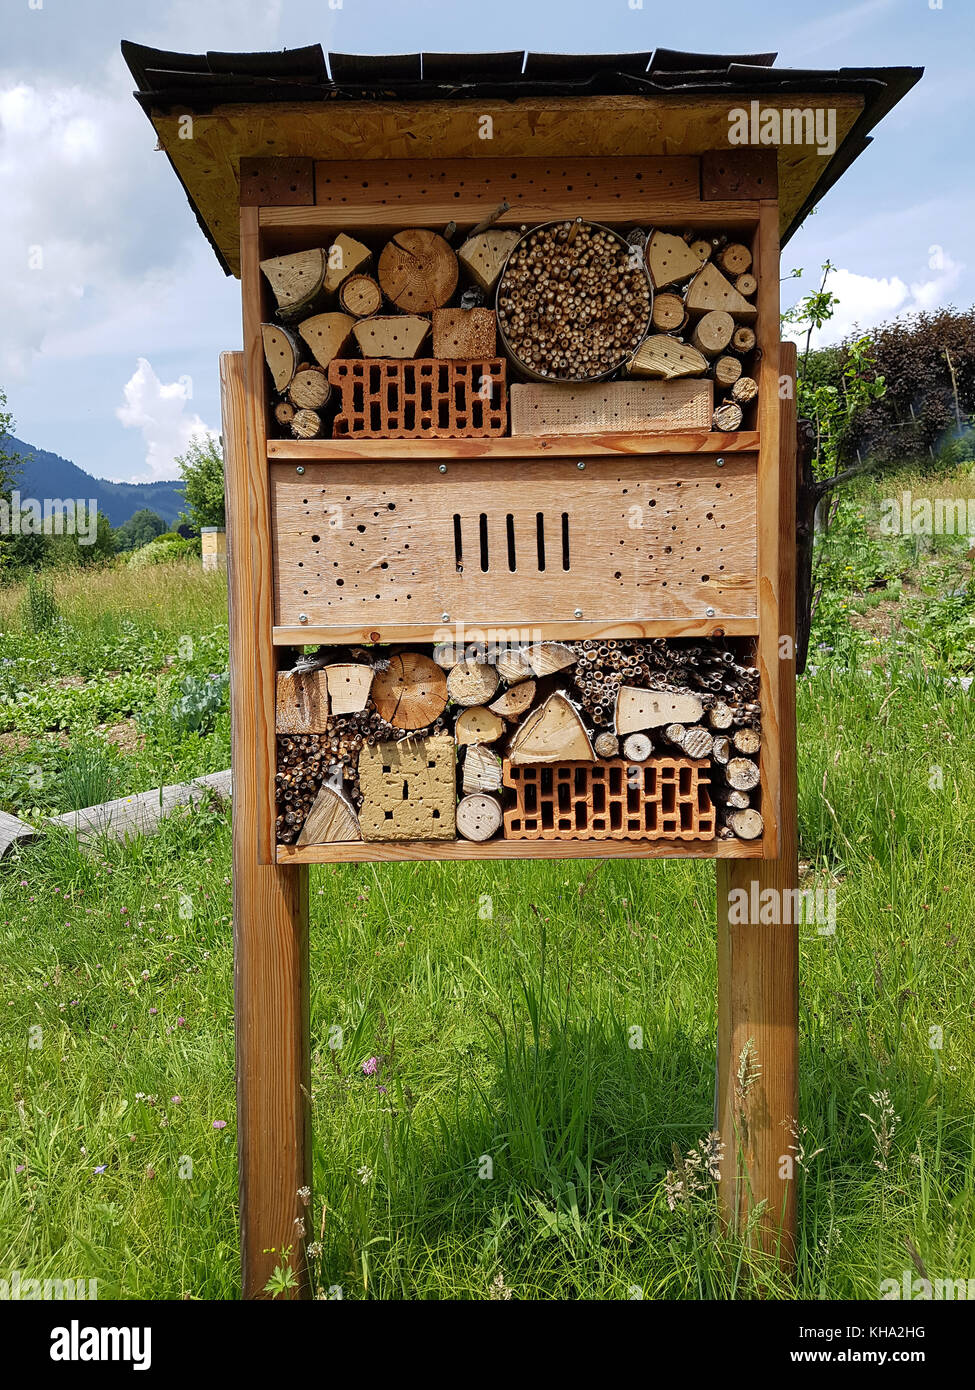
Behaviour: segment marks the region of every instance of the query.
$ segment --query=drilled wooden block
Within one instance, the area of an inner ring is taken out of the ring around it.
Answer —
[[[432,314],[433,356],[437,359],[477,359],[494,357],[497,349],[496,316],[495,311],[481,307],[471,309],[451,308],[435,309]]]
[[[324,669],[305,672],[278,672],[276,686],[276,733],[283,734],[322,733],[326,731],[329,714],[329,700]]]
[[[334,436],[363,438],[484,437],[504,434],[507,426],[507,396],[504,358],[482,358],[466,361],[430,359],[394,360],[335,359],[329,366],[329,382],[340,394],[340,406],[333,425]]]
[[[288,206],[309,205],[314,203],[314,161],[308,157],[242,157],[240,161],[240,206]]]
[[[663,382],[626,381],[585,385],[553,384],[513,384],[510,393],[511,431],[513,436],[562,435],[570,434],[675,432],[683,430],[710,430],[713,411],[713,383],[708,379],[683,379]]]
[[[362,748],[358,760],[359,783],[363,798],[359,819],[363,839],[378,841],[453,839],[455,835],[456,782],[455,769],[455,745],[452,735],[435,735],[428,738],[379,743]]]
[[[572,762],[545,766],[503,764],[503,785],[514,793],[514,803],[504,809],[504,838],[526,840],[709,840],[715,837],[715,812],[708,793],[709,777],[708,763],[678,758],[655,758],[639,764],[616,759],[595,763]]]

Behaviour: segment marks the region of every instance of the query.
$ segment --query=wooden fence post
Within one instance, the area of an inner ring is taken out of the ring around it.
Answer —
[[[259,801],[268,791],[257,775],[260,674],[273,679],[268,568],[261,548],[271,545],[266,520],[266,462],[247,448],[244,358],[241,352],[225,352],[220,358],[227,521],[232,738],[234,967],[239,1181],[243,1297],[268,1297],[264,1287],[277,1266],[289,1265],[298,1279],[290,1296],[308,1296],[308,1281],[303,1242],[295,1222],[307,1212],[297,1192],[311,1183],[308,969],[308,867],[260,863],[258,848]]]
[[[796,454],[795,345],[780,345],[780,376],[793,380],[793,393],[781,401],[780,426],[778,603],[781,645],[778,665],[781,802],[777,858],[769,860],[717,860],[718,994],[718,1131],[725,1145],[719,1199],[725,1226],[740,1230],[759,1204],[766,1203],[755,1227],[755,1241],[787,1266],[795,1260],[797,1210],[789,1125],[798,1121],[798,926],[793,922],[761,924],[751,907],[771,888],[780,907],[797,902],[792,892],[798,887],[795,689],[795,460]],[[729,894],[743,889],[749,906],[742,923],[737,910],[729,911]]]

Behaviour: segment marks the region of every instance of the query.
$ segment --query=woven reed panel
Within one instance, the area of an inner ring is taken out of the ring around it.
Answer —
[[[639,764],[616,759],[595,763],[573,762],[549,765],[513,765],[506,759],[503,764],[503,785],[514,793],[514,804],[503,810],[504,838],[527,840],[711,840],[715,834],[715,813],[709,794],[709,763],[677,758],[654,758]]]
[[[310,625],[442,624],[444,612],[468,625],[528,628],[535,623],[573,620],[576,608],[588,619],[618,622],[706,617],[753,619],[757,611],[756,456],[730,453],[718,469],[713,458],[680,455],[589,458],[581,471],[575,459],[502,459],[451,461],[440,474],[438,462],[308,462],[299,476],[294,463],[271,462],[275,623],[298,626],[302,612]]]
[[[513,436],[562,435],[609,432],[642,433],[710,430],[713,410],[713,384],[710,379],[683,379],[672,381],[625,381],[581,385],[513,384],[510,393],[511,432]]]
[[[329,364],[328,380],[341,396],[333,427],[334,437],[379,438],[476,438],[505,434],[507,426],[507,401],[505,360],[498,358],[466,360],[412,359],[336,359]]]

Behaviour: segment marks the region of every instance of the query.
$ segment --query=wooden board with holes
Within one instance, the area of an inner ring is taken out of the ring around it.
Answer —
[[[442,624],[445,613],[469,625],[522,626],[583,618],[624,624],[629,620],[741,619],[756,615],[756,457],[742,453],[722,460],[685,456],[574,460],[469,462],[464,465],[461,483],[434,463],[378,464],[367,471],[354,464],[308,464],[299,476],[294,465],[271,463],[271,481],[275,623],[279,626],[346,627],[355,624]]]

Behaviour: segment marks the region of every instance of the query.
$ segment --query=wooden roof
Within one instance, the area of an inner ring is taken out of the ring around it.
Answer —
[[[757,98],[765,110],[811,106],[836,110],[837,150],[829,157],[810,144],[778,147],[780,230],[785,241],[824,192],[869,143],[869,131],[920,78],[921,68],[802,70],[774,68],[775,54],[723,55],[682,53],[670,50],[624,55],[500,54],[327,55],[317,46],[271,54],[175,54],[124,42],[121,49],[137,84],[136,96],[147,113],[204,230],[227,273],[239,274],[239,194],[241,158],[297,155],[319,159],[610,156],[696,155],[728,147],[728,110]],[[485,114],[494,118],[493,139],[478,139],[478,121]],[[192,139],[185,135],[187,114],[193,117]]]

